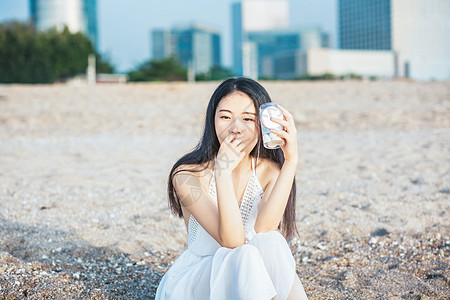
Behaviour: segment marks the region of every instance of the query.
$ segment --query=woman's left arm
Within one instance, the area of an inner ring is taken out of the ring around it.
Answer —
[[[285,130],[270,130],[284,139],[285,143],[281,148],[284,155],[285,161],[281,169],[278,174],[274,174],[270,180],[259,206],[258,215],[255,225],[255,232],[264,232],[276,230],[283,216],[292,187],[292,184],[295,176],[298,163],[297,131],[294,122],[293,116],[284,108],[278,105],[284,115],[284,120],[272,118],[273,121],[284,126]]]

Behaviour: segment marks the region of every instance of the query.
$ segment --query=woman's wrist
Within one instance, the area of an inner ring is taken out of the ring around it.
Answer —
[[[233,171],[227,168],[221,168],[219,167],[215,169],[215,176],[216,178],[231,177]]]
[[[285,159],[285,161],[283,165],[288,165],[292,166],[297,167],[298,163],[298,156],[295,157],[287,159]]]

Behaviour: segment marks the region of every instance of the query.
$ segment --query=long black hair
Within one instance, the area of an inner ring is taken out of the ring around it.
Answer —
[[[214,92],[210,99],[207,109],[203,135],[196,147],[190,152],[181,157],[174,165],[170,172],[168,180],[168,189],[169,205],[173,213],[179,217],[183,216],[181,205],[173,185],[173,177],[179,172],[184,170],[177,168],[182,165],[203,165],[203,168],[194,170],[199,172],[206,169],[215,159],[220,147],[220,144],[216,133],[214,120],[217,107],[219,103],[223,98],[232,93],[237,91],[242,92],[251,98],[255,107],[257,114],[257,124],[260,124],[259,115],[258,113],[261,105],[268,102],[272,102],[269,95],[263,86],[256,81],[245,77],[239,77],[237,78],[229,78],[222,82]],[[294,178],[287,204],[280,227],[286,238],[293,236],[297,231],[295,219],[296,185]],[[281,168],[284,162],[284,156],[281,149],[267,149],[263,146],[261,132],[260,130],[257,144],[250,154],[251,157],[258,157],[268,159],[274,162]]]

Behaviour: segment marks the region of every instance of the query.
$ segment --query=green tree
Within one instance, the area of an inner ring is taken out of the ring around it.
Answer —
[[[152,60],[142,63],[137,69],[132,71],[128,73],[129,77],[129,81],[187,81],[187,71],[175,57],[171,56],[170,58],[159,60]]]
[[[39,49],[36,49],[36,38],[31,27],[15,22],[9,24],[0,26],[0,82],[35,82],[34,74],[30,72],[30,66],[35,66],[40,69],[45,73],[45,61],[36,58],[34,54]],[[37,56],[40,56],[39,52]]]
[[[103,56],[98,53],[96,53],[96,73],[114,73],[115,71],[113,66],[110,62],[108,57]]]
[[[306,74],[301,77],[297,78],[299,80],[306,80],[310,81],[319,80],[333,80],[337,78],[334,74],[330,73],[325,73],[321,75],[314,75]]]
[[[17,22],[10,23],[0,24],[0,82],[9,83],[49,83],[64,80],[80,73],[85,73],[87,66],[87,58],[89,54],[95,53],[97,57],[97,72],[113,72],[113,67],[98,54],[90,40],[86,36],[81,33],[71,33],[66,26],[62,32],[55,29],[37,33],[31,25]]]

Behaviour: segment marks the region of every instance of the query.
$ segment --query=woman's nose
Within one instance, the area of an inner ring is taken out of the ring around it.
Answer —
[[[232,124],[231,124],[229,129],[231,134],[238,134],[242,133],[245,129],[245,125],[238,119],[235,119]]]

